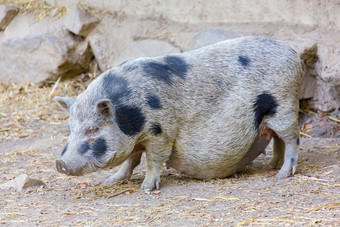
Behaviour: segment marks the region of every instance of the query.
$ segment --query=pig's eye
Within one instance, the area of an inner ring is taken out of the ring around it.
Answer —
[[[87,136],[91,136],[96,134],[99,130],[98,128],[90,128],[85,130],[85,135]]]

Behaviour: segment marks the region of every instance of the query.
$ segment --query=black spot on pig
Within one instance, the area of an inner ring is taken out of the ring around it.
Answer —
[[[261,123],[265,115],[266,116],[272,116],[276,113],[278,105],[278,104],[276,100],[271,94],[265,92],[260,95],[258,95],[253,105],[253,109],[255,116],[255,121],[254,123],[257,130],[258,130]]]
[[[147,103],[150,107],[152,109],[161,109],[162,107],[162,106],[158,97],[152,94],[148,94],[146,97]]]
[[[291,164],[293,165],[295,161],[295,159],[293,158],[291,158]]]
[[[82,154],[85,154],[90,148],[90,146],[88,142],[86,141],[84,142],[78,146],[78,147],[77,151]]]
[[[61,156],[66,152],[68,147],[68,143],[67,143],[63,150],[61,154]]]
[[[300,145],[300,141],[298,137],[297,140],[297,145]]]
[[[172,72],[170,68],[167,65],[159,63],[153,62],[148,62],[143,65],[143,69],[146,75],[151,77],[152,78],[165,83],[169,85],[172,85],[173,81],[172,80]]]
[[[189,67],[182,58],[173,56],[168,56],[164,58],[165,64],[157,62],[148,62],[144,63],[143,68],[145,74],[159,81],[165,82],[166,84],[171,85],[173,84],[173,76],[177,76],[181,78],[181,79],[185,79],[185,76],[189,68]]]
[[[183,79],[185,79],[186,74],[189,68],[189,67],[183,59],[179,57],[173,56],[167,56],[166,58],[165,56],[165,61],[168,66],[172,71],[172,73],[178,76]]]
[[[98,138],[98,140],[97,138],[92,146],[93,153],[96,158],[98,158],[105,154],[107,150],[107,147],[106,140],[102,138]]]
[[[250,59],[248,57],[244,56],[239,56],[238,58],[238,62],[245,68],[247,68],[248,67],[250,63]]]
[[[112,72],[109,72],[108,74],[104,76],[103,81],[103,89],[108,99],[110,99],[113,104],[115,104],[119,102],[119,99],[130,94],[131,91],[130,90],[128,87],[128,82],[125,80],[119,77]]]
[[[117,123],[121,131],[125,134],[131,136],[133,136],[141,132],[145,123],[145,117],[142,112],[140,108],[131,106],[119,105],[118,105],[115,112],[116,118]]]
[[[162,133],[162,131],[161,127],[159,123],[152,123],[149,131],[150,131],[151,134],[156,136]]]

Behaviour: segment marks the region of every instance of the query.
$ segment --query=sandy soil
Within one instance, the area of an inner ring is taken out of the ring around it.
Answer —
[[[55,168],[55,162],[67,140],[68,133],[67,116],[50,98],[54,95],[65,95],[74,96],[84,89],[84,78],[80,77],[72,82],[61,82],[50,97],[52,87],[22,86],[13,85],[0,87],[0,184],[7,182],[20,174],[25,173],[46,183],[46,188],[30,189],[20,193],[13,190],[1,190],[0,211],[0,225],[39,225],[50,226],[73,225],[158,226],[198,226],[263,225],[283,226],[288,225],[315,225],[340,226],[340,139],[332,139],[302,138],[298,170],[295,176],[287,179],[279,180],[274,177],[278,170],[263,170],[264,165],[268,162],[272,153],[269,146],[267,156],[260,156],[249,169],[237,177],[203,181],[180,177],[172,170],[164,169],[161,179],[161,190],[147,194],[137,189],[145,176],[145,159],[137,169],[131,180],[107,185],[102,182],[117,170],[115,169],[103,171],[80,177],[69,177],[59,174]]]

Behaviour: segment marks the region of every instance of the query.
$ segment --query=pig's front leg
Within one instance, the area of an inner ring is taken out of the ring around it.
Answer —
[[[146,176],[140,188],[142,190],[151,190],[155,188],[158,190],[159,188],[160,180],[160,176],[162,164],[168,160],[171,154],[172,148],[172,144],[167,141],[163,138],[159,138],[149,143],[146,147],[147,170]]]
[[[140,164],[141,158],[143,151],[139,151],[134,153],[121,165],[121,166],[118,172],[116,173],[105,182],[108,184],[113,183],[122,180],[129,180],[133,172],[134,168]]]

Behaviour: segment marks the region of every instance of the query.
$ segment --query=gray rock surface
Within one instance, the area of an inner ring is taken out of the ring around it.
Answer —
[[[93,29],[97,24],[99,21],[99,19],[88,12],[83,8],[79,6],[75,5],[70,5],[69,7],[69,11],[65,19],[65,27],[71,32],[77,35],[83,36],[86,37]]]
[[[339,108],[340,106],[340,91],[339,87],[337,87],[318,78],[317,82],[313,97],[310,101],[309,103],[311,108],[314,109],[320,110],[325,112],[332,111]]]
[[[115,60],[112,66],[116,66],[127,60],[136,58],[141,57],[150,57],[163,55],[172,53],[176,53],[180,52],[180,49],[175,47],[169,43],[165,41],[159,40],[142,40],[131,43],[129,46],[126,47],[125,51],[120,54]]]
[[[116,60],[122,53],[129,52],[125,50],[130,48],[136,40],[148,40],[160,34],[167,33],[162,30],[164,26],[164,21],[151,19],[145,19],[137,20],[134,18],[126,18],[122,16],[115,17],[107,14],[102,19],[100,23],[95,27],[94,31],[89,34],[88,38],[92,49],[100,70],[103,71],[107,70],[114,66],[114,64],[122,60]],[[167,36],[159,36],[161,39]],[[149,51],[155,53],[154,49]],[[165,52],[160,52],[159,55]]]
[[[334,37],[338,37],[339,33],[335,31],[325,31],[321,32],[315,29],[307,33],[300,34],[297,31],[296,34],[291,34],[290,40],[282,39],[293,47],[300,55],[300,57],[304,60],[307,70],[304,76],[300,95],[300,99],[309,99],[309,109],[320,110],[326,112],[335,110],[340,108],[340,74],[338,61],[340,61],[340,49],[336,46],[336,42],[334,42]],[[282,34],[281,37],[288,37]]]
[[[313,98],[315,92],[316,86],[316,81],[317,81],[316,77],[311,75],[307,73],[305,73],[302,81],[300,93],[299,99],[308,99]]]
[[[339,51],[333,44],[321,43],[316,43],[310,42],[306,38],[305,42],[301,42],[300,49],[301,51],[301,46],[305,46],[305,48],[302,52],[298,52],[305,63],[307,70],[304,77],[301,89],[300,99],[310,99],[309,104],[310,108],[320,110],[325,112],[334,110],[340,108],[340,82],[339,65],[335,63],[340,61]],[[305,45],[310,45],[309,48]]]
[[[335,42],[328,46],[325,46],[321,44],[319,47],[319,58],[322,59],[322,66],[321,79],[322,79],[326,82],[331,84],[335,86],[340,86],[340,70],[339,66],[340,58],[340,50],[339,43]]]
[[[318,75],[315,64],[318,58],[317,55],[317,46],[315,42],[311,40],[308,41],[310,42],[304,42],[303,45],[297,45],[297,43],[293,43],[293,48],[298,52],[301,58],[305,64],[305,70],[306,68],[302,82],[300,93],[300,99],[308,99],[313,98],[315,91],[317,83],[317,75]]]
[[[15,8],[5,5],[0,5],[0,31],[3,31],[17,14],[18,12]]]
[[[316,77],[316,85],[313,96],[309,103],[311,108],[319,110],[326,112],[335,110],[340,108],[340,70],[339,66],[340,56],[340,49],[336,45],[338,44],[331,42],[326,42],[320,41],[317,45],[317,51],[315,64],[314,69]]]
[[[22,174],[20,175],[12,180],[11,180],[0,185],[0,189],[10,189],[12,188],[20,192],[21,192],[28,189],[39,187],[45,187],[46,185],[44,182],[38,179],[31,178],[26,174]]]
[[[0,81],[7,83],[13,81],[21,84],[29,82],[40,83],[49,80],[55,80],[59,77],[72,77],[88,70],[93,55],[90,47],[87,41],[83,41],[72,35],[64,28],[64,23],[63,19],[57,20],[47,17],[41,20],[31,15],[17,15],[0,37],[0,69]]]

